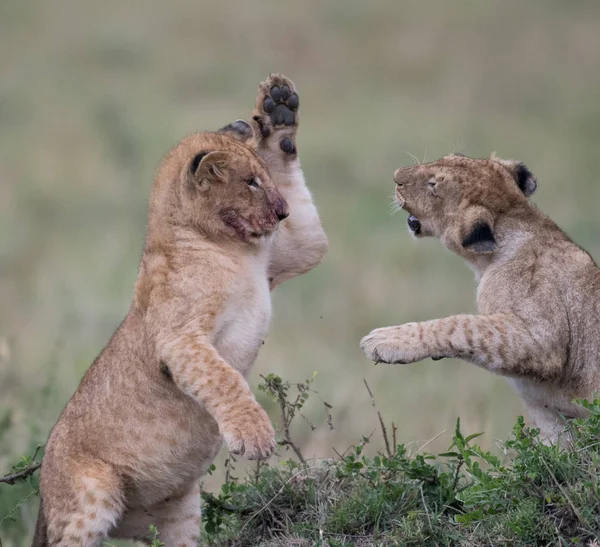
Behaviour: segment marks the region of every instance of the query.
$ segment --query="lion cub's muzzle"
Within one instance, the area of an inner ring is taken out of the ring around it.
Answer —
[[[420,220],[411,212],[411,208],[406,199],[405,195],[407,190],[406,185],[411,183],[414,176],[414,166],[397,169],[394,174],[394,181],[396,185],[395,196],[398,205],[409,212],[409,216],[407,219],[407,224],[411,232],[415,235],[420,235],[422,231],[422,226]]]
[[[274,208],[275,215],[277,216],[278,221],[282,221],[286,219],[289,215],[289,208],[286,201],[282,198],[279,203],[276,204]]]
[[[277,189],[268,189],[266,192],[266,200],[263,206],[262,216],[255,218],[258,235],[268,235],[276,230],[280,222],[286,219],[289,215],[289,207],[287,202]]]
[[[289,215],[289,207],[287,202],[278,190],[274,189],[267,192],[268,200],[270,206],[272,211],[275,215],[278,222],[285,220]]]

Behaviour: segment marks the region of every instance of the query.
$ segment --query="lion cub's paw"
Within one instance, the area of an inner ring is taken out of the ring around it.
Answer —
[[[239,119],[234,122],[223,127],[217,132],[222,133],[226,133],[244,142],[249,141],[253,136],[253,132],[252,128],[245,120]]]
[[[281,74],[271,74],[265,81],[260,84],[254,113],[252,118],[258,127],[259,133],[263,140],[269,139],[275,132],[278,136],[280,150],[288,154],[294,154],[296,151],[294,139],[298,124],[299,97],[293,82]]]
[[[268,416],[262,407],[257,403],[251,407],[244,409],[243,413],[237,415],[232,419],[220,424],[221,432],[229,451],[235,454],[239,454],[251,460],[260,459],[265,459],[271,456],[276,449],[275,432]]]
[[[367,358],[375,362],[380,362],[392,364],[406,364],[422,360],[430,356],[423,345],[418,339],[416,323],[409,323],[404,325],[375,329],[361,340],[360,345]]]

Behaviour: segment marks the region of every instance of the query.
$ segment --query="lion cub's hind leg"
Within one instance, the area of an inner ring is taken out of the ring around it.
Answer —
[[[114,537],[132,539],[149,543],[151,525],[155,526],[158,532],[160,541],[169,547],[196,547],[199,541],[201,524],[200,487],[196,483],[190,490],[183,494],[169,497],[159,503],[147,507],[139,508],[127,512],[119,526],[114,533]]]
[[[97,473],[89,467],[81,477],[70,477],[61,484],[61,491],[56,495],[52,495],[51,489],[47,489],[44,504],[45,517],[47,521],[47,536],[49,544],[55,547],[97,547],[101,545],[122,515],[124,507],[121,480],[108,469],[99,469]]]

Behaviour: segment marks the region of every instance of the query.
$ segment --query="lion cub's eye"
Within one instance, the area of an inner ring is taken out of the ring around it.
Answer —
[[[246,181],[248,185],[249,186],[254,189],[258,189],[260,186],[260,184],[258,180],[254,177],[247,179],[247,181]]]

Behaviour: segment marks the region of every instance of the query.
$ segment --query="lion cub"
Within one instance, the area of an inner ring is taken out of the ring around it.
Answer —
[[[531,419],[548,441],[556,441],[564,425],[563,418],[582,417],[582,409],[571,401],[575,398],[591,398],[600,387],[600,271],[589,254],[574,243],[527,199],[537,189],[537,181],[523,163],[496,158],[473,160],[457,154],[430,163],[397,169],[394,176],[397,203],[409,213],[408,227],[416,237],[437,236],[446,247],[465,258],[475,271],[478,282],[477,300],[479,315],[462,315],[374,330],[360,341],[366,356],[373,361],[405,364],[425,359],[460,358],[509,378],[524,401]]]
[[[271,311],[270,290],[281,282],[315,268],[326,252],[327,240],[301,171],[295,142],[299,101],[293,82],[280,75],[271,75],[261,86],[250,125],[240,120],[216,133],[196,133],[184,139],[161,161],[150,200],[148,230],[132,307],[111,340],[87,372],[50,434],[41,470],[41,506],[34,545],[69,546],[98,546],[107,537],[145,540],[150,523],[156,525],[166,546],[197,546],[200,529],[199,477],[204,474],[225,440],[229,450],[251,459],[270,457],[277,444],[270,420],[253,396],[245,380],[267,333]]]

